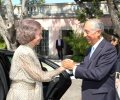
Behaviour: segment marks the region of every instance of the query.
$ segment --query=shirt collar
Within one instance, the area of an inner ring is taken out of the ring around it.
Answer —
[[[102,37],[98,42],[93,45],[93,48],[96,49],[100,43],[104,38]]]

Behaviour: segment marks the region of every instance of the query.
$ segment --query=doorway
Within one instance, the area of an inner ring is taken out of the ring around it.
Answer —
[[[38,46],[35,48],[38,54],[45,56],[48,56],[49,54],[49,31],[47,30],[43,30],[42,35],[43,38]]]
[[[72,48],[69,44],[64,41],[64,55],[72,55],[73,53]],[[73,35],[73,31],[71,30],[62,30],[62,38],[67,37],[69,37],[72,33]]]

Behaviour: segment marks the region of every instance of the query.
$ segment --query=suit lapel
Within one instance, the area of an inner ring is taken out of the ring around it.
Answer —
[[[106,40],[104,38],[100,43],[96,49],[93,53],[90,59],[89,59],[91,63],[95,58],[99,53],[100,53],[104,46],[106,42]]]

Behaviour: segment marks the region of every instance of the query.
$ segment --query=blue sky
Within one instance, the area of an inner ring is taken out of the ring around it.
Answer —
[[[73,2],[75,1],[73,0],[45,0],[46,3],[59,3],[70,2],[68,3]],[[19,4],[20,0],[12,0],[13,4],[16,5],[14,4]]]

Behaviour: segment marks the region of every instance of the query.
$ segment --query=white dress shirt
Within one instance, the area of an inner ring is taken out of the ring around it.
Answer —
[[[61,46],[61,39],[58,39],[58,45]]]

